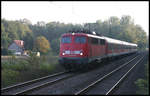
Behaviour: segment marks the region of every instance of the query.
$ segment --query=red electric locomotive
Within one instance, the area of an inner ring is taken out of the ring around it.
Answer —
[[[73,33],[66,33],[61,36],[60,50],[59,57],[59,63],[65,67],[66,69],[79,68],[85,66],[91,62],[94,61],[100,61],[104,58],[109,58],[115,56],[121,55],[129,53],[132,53],[137,51],[137,45],[132,43],[129,43],[127,42],[114,39],[102,36],[98,36],[94,34],[81,33],[77,33],[71,32]]]

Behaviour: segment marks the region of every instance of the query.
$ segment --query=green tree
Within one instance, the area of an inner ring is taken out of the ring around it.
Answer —
[[[2,31],[1,36],[1,44],[2,48],[8,48],[8,46],[11,40],[10,39],[8,36],[8,34],[9,33],[5,32],[5,28],[3,24],[1,24],[1,33]]]
[[[51,45],[52,51],[54,51],[54,53],[59,54],[59,49],[60,45],[59,47],[60,43],[60,39],[61,38],[52,40]]]
[[[33,44],[34,42],[33,41],[34,37],[33,39],[33,34],[29,33],[27,33],[25,37],[22,39],[25,41],[24,46],[26,50],[32,50],[33,48]]]
[[[132,19],[131,21],[131,16],[127,15],[123,15],[121,18],[120,23],[122,25],[128,25],[134,22],[133,21]]]
[[[30,25],[32,24],[32,22],[26,18],[22,19],[18,20],[20,21],[17,20],[17,22],[19,22],[23,24]]]
[[[40,53],[46,54],[50,49],[50,44],[48,40],[43,36],[40,36],[36,38],[35,42],[35,46],[36,50],[42,52]]]

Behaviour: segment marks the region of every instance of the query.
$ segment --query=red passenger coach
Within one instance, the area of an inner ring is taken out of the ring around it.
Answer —
[[[104,58],[107,58],[120,55],[136,52],[137,50],[137,45],[132,43],[129,43],[127,42],[114,39],[102,36],[94,35],[96,34],[78,33],[66,33],[61,36],[60,50],[59,57],[59,63],[64,67],[67,69],[78,68],[85,66],[91,62],[96,61],[100,61]]]
[[[107,57],[111,57],[125,54],[133,53],[137,51],[137,44],[130,43],[123,41],[118,40],[107,37],[103,37],[105,36],[102,37],[106,40],[107,44],[106,43],[107,48],[106,51],[107,49],[106,55],[107,53]]]

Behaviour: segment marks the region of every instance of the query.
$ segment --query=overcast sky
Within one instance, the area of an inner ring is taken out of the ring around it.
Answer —
[[[47,23],[49,22],[56,21],[67,23],[82,24],[87,22],[92,23],[92,22],[96,22],[96,20],[101,20],[103,21],[109,19],[109,17],[114,16],[118,16],[116,17],[121,18],[122,15],[130,15],[134,21],[135,24],[139,24],[145,31],[148,35],[149,23],[149,8],[148,1],[131,1],[133,2],[125,1],[119,1],[121,2],[113,1],[106,2],[94,1],[78,1],[80,2],[74,1],[61,1],[63,2],[57,1],[43,1],[45,2],[39,1],[38,2],[32,1],[33,2],[25,1],[20,1],[22,2],[14,1],[2,1],[1,4],[2,17],[0,18],[4,18],[7,20],[17,20],[26,18],[30,20],[32,23],[33,24],[37,23],[37,21],[43,21]]]

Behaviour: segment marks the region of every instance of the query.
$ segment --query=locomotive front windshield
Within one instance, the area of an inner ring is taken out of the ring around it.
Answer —
[[[73,42],[77,43],[82,44],[86,43],[86,37],[82,36],[75,36],[75,39],[74,37]],[[65,44],[63,43],[72,43],[72,37],[70,36],[64,36],[63,38],[62,36],[61,43]]]
[[[61,39],[61,43],[71,43],[71,37],[67,36],[68,37],[64,37]]]
[[[75,43],[80,43],[84,44],[86,41],[86,37],[81,36],[77,36],[76,38],[75,36]]]

